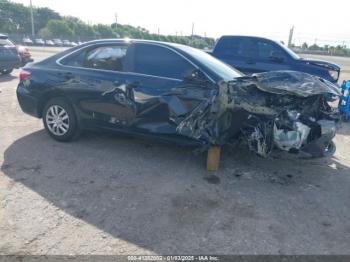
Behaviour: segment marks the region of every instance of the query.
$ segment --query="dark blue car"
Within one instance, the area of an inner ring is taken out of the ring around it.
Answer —
[[[110,39],[89,42],[65,51],[39,62],[26,65],[21,72],[17,93],[19,104],[24,112],[42,119],[45,127],[50,136],[59,141],[68,141],[76,137],[83,129],[102,129],[146,136],[155,136],[161,140],[193,144],[203,147],[228,144],[233,140],[245,140],[250,149],[266,157],[274,148],[297,153],[302,151],[304,156],[322,156],[329,152],[333,152],[332,139],[335,134],[336,115],[325,100],[324,93],[338,94],[337,87],[330,83],[311,75],[292,71],[268,72],[252,76],[245,76],[238,71],[203,51],[182,45],[144,40],[127,40]]]
[[[291,50],[279,43],[265,38],[245,36],[222,36],[216,44],[211,54],[215,57],[221,60],[239,70],[247,74],[259,73],[261,72],[283,70],[290,70],[304,72],[321,77],[333,83],[338,82],[340,71],[340,67],[333,63],[319,60],[303,59],[301,58]]]

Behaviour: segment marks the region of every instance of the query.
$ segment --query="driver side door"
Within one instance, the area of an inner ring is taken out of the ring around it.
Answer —
[[[195,109],[198,105],[209,97],[210,93],[210,88],[184,80],[184,75],[198,68],[192,62],[170,47],[151,43],[133,43],[128,47],[127,54],[125,58],[125,68],[130,89],[131,100],[135,102],[136,111],[135,118],[130,128],[137,132],[170,136],[176,135],[176,129],[179,123]]]

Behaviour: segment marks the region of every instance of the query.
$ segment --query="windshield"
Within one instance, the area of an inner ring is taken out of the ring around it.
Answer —
[[[176,45],[176,47],[184,51],[190,55],[204,66],[206,67],[217,75],[223,80],[228,81],[232,80],[235,78],[243,76],[244,74],[230,66],[224,63],[203,51],[194,48],[181,45]]]
[[[284,49],[287,53],[295,59],[300,59],[300,57],[293,51],[284,45],[279,42],[276,42],[280,47]]]

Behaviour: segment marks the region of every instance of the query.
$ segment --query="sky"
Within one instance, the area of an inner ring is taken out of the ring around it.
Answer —
[[[78,17],[84,21],[92,24],[99,23],[110,24],[115,22],[115,13],[118,18],[118,23],[143,27],[156,34],[159,28],[160,34],[185,35],[190,35],[194,22],[194,34],[218,38],[222,35],[252,35],[268,37],[275,40],[287,42],[290,28],[294,25],[294,43],[299,44],[306,41],[310,44],[316,43],[320,45],[329,44],[345,44],[350,47],[350,0],[344,0],[254,0],[218,0],[214,1],[198,0],[101,0],[32,0],[34,6],[43,7],[48,7],[58,12],[62,15],[70,15]],[[30,0],[13,0],[11,1],[29,5]]]

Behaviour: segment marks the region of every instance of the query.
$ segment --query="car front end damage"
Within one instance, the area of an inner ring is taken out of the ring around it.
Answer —
[[[339,88],[326,80],[304,73],[292,71],[275,71],[240,77],[228,82],[221,81],[218,85],[217,92],[214,93],[210,100],[199,104],[197,108],[180,123],[177,129],[177,133],[202,141],[204,145],[225,145],[237,140],[242,141],[248,145],[249,149],[264,157],[268,156],[275,150],[280,150],[296,154],[302,158],[308,158],[328,156],[333,155],[335,148],[332,140],[335,135],[339,116],[337,109],[330,106],[327,101],[326,95],[340,95]]]

